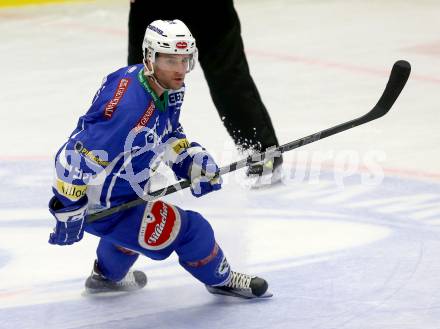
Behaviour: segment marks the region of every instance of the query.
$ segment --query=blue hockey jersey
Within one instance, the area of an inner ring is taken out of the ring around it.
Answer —
[[[53,192],[65,206],[73,204],[87,194],[89,201],[89,213],[115,206],[135,198],[148,190],[148,183],[152,173],[161,161],[168,163],[179,178],[188,178],[186,173],[179,171],[180,161],[177,161],[189,145],[179,120],[180,109],[184,98],[184,85],[180,90],[167,91],[159,98],[151,88],[143,73],[143,65],[135,65],[119,69],[105,78],[101,87],[97,92],[87,113],[80,117],[76,128],[57,153],[55,159],[56,175],[53,187]]]

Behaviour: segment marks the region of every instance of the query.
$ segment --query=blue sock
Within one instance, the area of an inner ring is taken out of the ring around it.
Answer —
[[[179,263],[190,273],[201,282],[208,285],[222,285],[228,281],[230,274],[230,267],[225,257],[221,248],[217,245],[211,225],[199,213],[191,211],[186,211],[188,226],[184,235],[175,252],[179,255]]]
[[[101,239],[97,248],[98,268],[107,279],[114,281],[119,281],[125,277],[131,267],[138,258],[139,254],[115,245],[111,242]]]

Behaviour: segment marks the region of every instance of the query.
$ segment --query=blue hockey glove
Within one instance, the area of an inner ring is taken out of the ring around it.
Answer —
[[[192,149],[194,150],[189,150],[189,154],[191,155],[192,159],[188,174],[191,182],[191,191],[194,196],[199,197],[213,191],[218,190],[221,188],[222,181],[221,177],[217,175],[219,169],[217,165],[212,157],[206,150],[199,146]]]
[[[71,205],[73,206],[64,207],[60,201],[55,197],[52,198],[49,203],[49,210],[56,219],[56,225],[53,232],[50,235],[48,243],[56,245],[70,245],[81,240],[84,233],[84,223],[88,202],[87,195],[80,200],[79,204]]]

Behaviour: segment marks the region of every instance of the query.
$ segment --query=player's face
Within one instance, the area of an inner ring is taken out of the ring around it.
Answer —
[[[192,59],[192,55],[182,54],[159,54],[156,58],[154,65],[154,70],[156,77],[164,87],[175,90],[181,88],[184,82],[185,75],[189,70],[191,63]]]

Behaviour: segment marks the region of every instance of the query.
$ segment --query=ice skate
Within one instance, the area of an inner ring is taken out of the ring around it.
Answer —
[[[280,182],[282,178],[282,165],[283,161],[282,157],[276,157],[273,159],[267,159],[249,166],[246,174],[250,180],[250,187],[254,189],[265,187],[269,187]]]
[[[267,298],[272,297],[271,293],[267,291],[268,287],[268,283],[264,279],[254,276],[252,276],[232,271],[230,279],[228,283],[222,286],[205,286],[210,293],[243,298],[247,299],[260,298]]]
[[[95,261],[91,275],[87,279],[85,283],[86,292],[90,294],[104,293],[109,292],[127,292],[139,290],[145,286],[147,282],[147,278],[145,274],[141,271],[136,270],[132,271],[130,270],[127,274],[122,280],[118,281],[112,281],[104,277],[97,266],[97,261]]]

